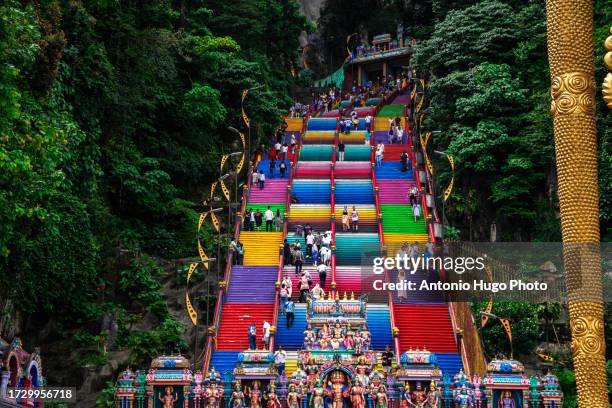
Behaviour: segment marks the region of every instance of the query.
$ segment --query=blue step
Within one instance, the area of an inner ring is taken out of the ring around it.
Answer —
[[[413,180],[413,174],[412,170],[404,172],[401,171],[401,165],[398,160],[398,162],[387,162],[383,161],[381,166],[375,166],[375,174],[377,179],[406,179]]]
[[[275,160],[275,168],[271,177],[270,170],[270,160],[260,160],[257,167],[259,170],[263,171],[265,175],[267,180],[271,178],[281,178],[280,169],[279,171],[279,166],[282,160]],[[290,174],[291,162],[290,160],[284,160],[286,167],[285,178],[288,179]]]
[[[360,179],[356,180],[338,179],[335,182],[335,199],[337,204],[374,204],[375,202],[373,188],[371,180],[364,180]]]
[[[307,125],[307,130],[312,131],[326,131],[335,130],[337,125],[337,118],[309,118]]]
[[[291,194],[297,197],[299,204],[329,204],[331,200],[331,182],[328,180],[300,179],[293,181],[292,193]]]
[[[281,313],[279,315],[277,325],[277,331],[276,344],[282,345],[285,350],[298,350],[302,348],[304,336],[303,333],[307,326],[306,315],[306,305],[302,304],[295,304],[295,317],[293,326],[289,329],[286,326],[286,316]]]
[[[435,353],[441,370],[445,373],[448,373],[451,377],[458,373],[460,369],[463,369],[462,361],[460,355],[456,353]]]
[[[214,367],[216,371],[223,374],[228,370],[232,372],[236,364],[239,351],[223,351],[215,350],[212,355],[210,363],[210,368]]]
[[[368,329],[371,333],[372,345],[375,350],[384,350],[385,346],[390,345],[393,349],[393,344],[390,321],[390,314],[388,305],[380,304],[367,304],[367,318],[366,322]]]

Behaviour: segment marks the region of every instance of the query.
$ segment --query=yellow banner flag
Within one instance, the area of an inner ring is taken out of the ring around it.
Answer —
[[[212,183],[209,196],[209,201],[212,201],[214,193],[215,190],[218,182],[216,181]]]
[[[250,120],[246,114],[246,113],[244,109],[244,101],[246,98],[248,94],[248,89],[244,89],[242,95],[242,101],[241,105],[242,115],[243,120],[247,128],[251,127],[250,126]]]
[[[493,301],[494,300],[490,299],[485,310],[485,313],[490,314],[492,310],[493,306]],[[482,314],[481,317],[481,327],[484,327],[487,323],[489,319],[489,316],[484,314]]]
[[[229,202],[230,198],[230,192],[225,183],[223,179],[220,184],[221,184],[222,191],[227,201],[228,200]]]
[[[211,212],[211,219],[216,232],[219,232],[220,230],[220,222],[218,218],[215,214]]]
[[[186,291],[185,296],[185,302],[189,317],[193,325],[195,326],[197,325],[198,317],[197,313],[192,304],[189,297],[189,295]]]
[[[243,148],[243,150],[246,149],[246,143],[245,134],[241,132],[239,132],[240,137],[242,142]]]
[[[207,217],[209,213],[210,212],[203,212],[205,213],[201,213],[198,222],[198,231],[200,231],[201,227],[203,224],[203,223]]]
[[[237,173],[240,173],[244,165],[245,159],[245,154],[243,153],[240,161],[236,168]]]
[[[193,262],[195,263],[191,263],[188,270],[187,278],[187,282],[188,284],[190,280],[192,276],[192,275],[196,268],[198,264],[197,262]]]
[[[222,156],[220,164],[220,169],[222,170],[224,166],[224,165],[229,157],[229,154],[226,154]]]
[[[425,115],[426,114],[422,113],[420,114],[419,123],[419,128],[422,128],[423,124],[423,122]]]
[[[450,165],[453,172],[452,177],[449,184],[445,190],[444,193],[443,197],[444,201],[447,201],[450,196],[451,195],[454,184],[454,158],[450,155],[446,155]]]
[[[427,140],[424,139],[422,134],[419,134],[419,136],[423,153],[426,164],[430,174],[433,174],[433,168],[432,163],[431,163],[426,150],[426,146]]]
[[[425,136],[425,144],[424,148],[427,145],[432,133],[431,132],[427,132]]]
[[[508,336],[510,342],[512,342],[512,334],[510,322],[508,319],[501,319],[500,317],[500,321],[505,329]]]
[[[206,255],[199,239],[197,240],[198,248],[198,252],[203,265],[205,269],[208,269],[209,264],[207,255]]]

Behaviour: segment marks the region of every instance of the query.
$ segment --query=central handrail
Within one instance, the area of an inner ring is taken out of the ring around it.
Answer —
[[[301,151],[303,135],[305,132],[301,133],[296,152],[293,156],[289,176],[289,181],[287,187],[287,194],[285,204],[285,209],[283,227],[282,242],[279,249],[279,263],[277,277],[275,284],[275,293],[272,323],[272,327],[269,345],[269,351],[274,352],[276,334],[278,323],[278,317],[280,305],[280,295],[281,283],[283,279],[283,273],[285,261],[284,256],[284,242],[288,233],[288,222],[290,210],[292,186],[295,175],[297,164],[297,159]],[[304,131],[305,127],[303,123],[302,130]]]

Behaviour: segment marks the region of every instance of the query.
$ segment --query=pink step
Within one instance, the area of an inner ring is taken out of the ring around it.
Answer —
[[[402,180],[382,179],[377,179],[377,185],[379,188],[379,194],[380,204],[409,204],[408,192],[411,188],[416,185],[415,181],[403,179]]]
[[[270,203],[268,204],[282,203],[286,203],[288,179],[266,179],[264,189],[261,189],[257,186],[251,186],[248,202],[251,203]]]

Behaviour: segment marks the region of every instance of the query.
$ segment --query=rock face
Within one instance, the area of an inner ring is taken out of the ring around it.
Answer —
[[[323,7],[325,3],[325,0],[299,0],[300,6],[301,6],[301,10],[306,17],[311,21],[317,21],[320,16],[320,12]]]
[[[302,66],[311,70],[318,76],[324,63],[324,52],[319,30],[317,29],[314,33],[308,34],[306,32],[302,32],[300,36],[300,45],[304,51],[302,54],[301,62]],[[301,10],[308,20],[316,23],[319,19],[321,14],[321,10],[324,6],[326,0],[299,0]]]

